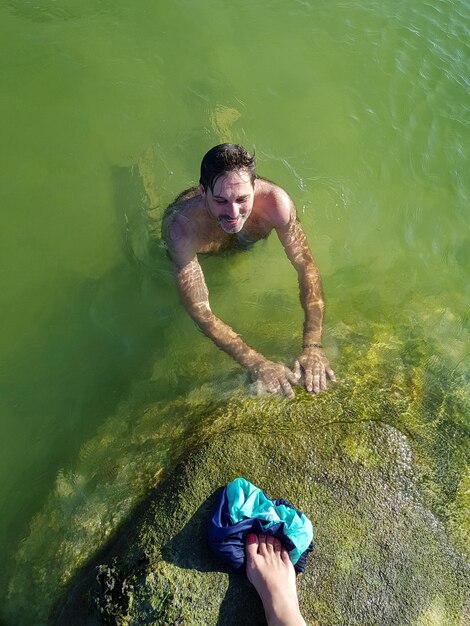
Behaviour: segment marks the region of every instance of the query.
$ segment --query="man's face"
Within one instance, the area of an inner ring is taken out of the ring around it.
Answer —
[[[216,219],[221,228],[226,232],[231,234],[240,232],[252,211],[254,199],[254,187],[250,180],[249,175],[246,171],[233,171],[222,175],[216,180],[213,191],[208,188],[206,193],[201,186],[201,192],[204,198],[207,209],[213,218]]]

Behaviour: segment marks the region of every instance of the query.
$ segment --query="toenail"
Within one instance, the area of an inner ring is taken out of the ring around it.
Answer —
[[[256,542],[256,535],[251,533],[247,535],[247,542],[248,544],[252,544]]]

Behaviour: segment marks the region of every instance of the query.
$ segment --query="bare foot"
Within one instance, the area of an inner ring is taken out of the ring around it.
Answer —
[[[299,609],[296,587],[295,571],[289,557],[288,552],[282,545],[280,541],[272,536],[249,534],[246,539],[245,547],[246,553],[246,573],[249,580],[255,587],[263,603],[268,626],[306,626]]]

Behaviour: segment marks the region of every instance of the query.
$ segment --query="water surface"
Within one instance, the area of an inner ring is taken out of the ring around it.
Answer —
[[[337,352],[333,338],[342,325],[364,330],[373,323],[385,324],[389,330],[419,328],[458,373],[468,371],[469,233],[468,1],[397,2],[198,2],[46,1],[39,3],[3,0],[0,9],[2,56],[1,242],[0,481],[0,555],[5,575],[34,514],[41,509],[57,479],[76,465],[79,448],[94,435],[132,388],[136,406],[148,400],[167,402],[208,382],[227,394],[240,382],[241,369],[200,335],[178,303],[166,255],[158,239],[158,219],[164,207],[180,190],[196,182],[201,155],[219,141],[236,141],[256,151],[259,173],[285,186],[295,202],[321,272],[327,304],[324,342],[334,365]],[[274,235],[247,254],[203,261],[214,310],[268,357],[291,362],[300,344],[301,317],[295,276]],[[207,366],[195,368],[204,354]]]

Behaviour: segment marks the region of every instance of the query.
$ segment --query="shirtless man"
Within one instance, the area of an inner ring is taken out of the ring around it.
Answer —
[[[311,255],[305,235],[296,216],[294,204],[286,192],[274,183],[256,176],[254,158],[241,147],[234,144],[221,144],[211,149],[204,157],[201,164],[200,186],[182,192],[167,209],[163,220],[162,235],[173,263],[179,293],[188,312],[203,332],[218,346],[249,371],[258,392],[282,393],[289,397],[294,397],[292,386],[301,380],[309,392],[317,393],[326,389],[328,379],[334,382],[335,376],[323,352],[321,342],[324,303],[322,299],[320,275]],[[301,304],[305,313],[302,350],[292,369],[267,359],[246,344],[235,331],[212,313],[203,273],[197,258],[198,253],[218,253],[231,248],[244,248],[267,236],[274,229],[288,257],[298,274]]]

